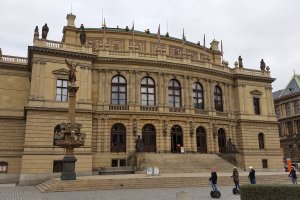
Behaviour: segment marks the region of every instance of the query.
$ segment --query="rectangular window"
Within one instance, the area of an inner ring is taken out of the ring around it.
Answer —
[[[63,161],[61,160],[54,160],[53,163],[53,173],[57,173],[62,172],[63,166]]]
[[[254,111],[256,115],[260,115],[260,111],[259,98],[253,97],[253,101]]]
[[[262,159],[262,167],[264,168],[268,168],[268,160],[266,159]]]
[[[56,86],[56,101],[65,102],[67,101],[68,97],[67,87],[68,81],[66,80],[61,79],[57,79]]]
[[[126,166],[126,161],[127,160],[123,159],[118,160],[121,162],[119,163],[121,167],[122,166]]]
[[[8,167],[8,163],[6,162],[0,162],[0,173],[7,173]]]
[[[112,159],[111,166],[114,167],[118,167],[118,160],[116,159]]]

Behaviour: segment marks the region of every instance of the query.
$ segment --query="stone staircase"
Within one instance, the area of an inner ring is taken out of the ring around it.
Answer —
[[[37,188],[42,192],[78,191],[103,190],[117,189],[121,189],[164,188],[175,188],[194,187],[198,187],[209,186],[209,182],[208,179],[210,175],[209,173],[189,173],[184,174],[168,174],[156,176],[147,176],[144,174],[116,175],[102,175],[104,176],[97,175],[93,176],[77,177],[77,180],[71,181],[62,181],[58,178],[53,178],[38,185]],[[257,184],[267,183],[271,184],[275,183],[278,184],[280,183],[287,184],[291,182],[288,177],[287,173],[282,172],[278,173],[257,173]],[[234,185],[230,177],[232,173],[220,173],[218,176],[218,183],[220,187]],[[248,173],[244,172],[240,172],[240,184],[250,184],[247,177]]]
[[[178,173],[199,173],[206,172],[204,173],[210,172],[213,167],[218,171],[227,172],[231,172],[234,166],[234,164],[221,157],[216,154],[166,154],[144,153],[137,154],[138,168],[141,170],[145,169],[146,166],[151,166],[151,167],[155,166],[159,167],[161,174]]]

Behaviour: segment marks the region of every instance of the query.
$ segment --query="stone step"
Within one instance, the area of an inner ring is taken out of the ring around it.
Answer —
[[[56,180],[56,184],[40,184],[36,187],[42,192],[48,192],[71,191],[83,191],[96,190],[119,189],[131,189],[154,188],[160,188],[193,187],[208,186],[209,184],[208,177],[209,179],[209,172],[207,176],[195,174],[194,178],[191,174],[187,176],[180,174],[179,177],[174,177],[166,175],[155,176],[151,176],[147,177],[142,174],[136,175],[126,175],[126,177],[123,175],[118,176],[118,175],[103,177],[105,176],[79,177],[74,181],[62,181],[58,179]],[[270,175],[257,175],[257,184],[266,183],[291,183],[287,175],[288,174],[282,174]],[[218,176],[218,184],[221,186],[235,185],[232,180],[229,175],[227,176]],[[249,183],[248,177],[245,175],[240,177],[240,183],[241,185]]]

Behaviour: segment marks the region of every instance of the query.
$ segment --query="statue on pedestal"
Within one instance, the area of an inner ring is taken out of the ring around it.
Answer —
[[[69,78],[68,76],[69,81],[71,84],[75,84],[76,80],[76,68],[79,63],[75,64],[68,62],[66,58],[65,61],[69,69]]]
[[[34,30],[34,38],[38,39],[39,37],[39,30],[37,25]]]
[[[236,145],[233,144],[231,140],[231,138],[229,138],[227,144],[227,153],[238,153],[237,148],[236,150]]]
[[[48,31],[49,33],[49,29],[46,22],[45,24],[42,28],[42,39],[46,39],[47,37]]]
[[[240,55],[238,58],[238,65],[240,68],[244,68],[243,67],[242,57]]]
[[[265,64],[264,60],[262,59],[260,63],[260,68],[263,72],[264,71],[266,67]]]
[[[80,29],[81,27],[80,37],[79,35],[80,39],[81,45],[85,45],[86,41],[86,33],[85,33],[83,24],[81,24]]]
[[[135,145],[136,152],[143,152],[143,142],[141,138],[140,139],[140,135],[138,135],[138,138],[136,140],[136,147]]]

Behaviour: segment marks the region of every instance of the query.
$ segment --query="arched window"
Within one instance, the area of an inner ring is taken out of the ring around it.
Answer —
[[[127,103],[127,86],[125,78],[123,76],[117,75],[112,78],[111,85],[111,104],[114,105],[126,105]]]
[[[143,151],[146,152],[156,152],[156,132],[155,127],[151,124],[146,124],[142,129],[142,138],[144,146],[143,147]]]
[[[115,124],[114,124],[111,129],[111,152],[126,152],[126,129],[124,125],[119,123]]]
[[[178,81],[174,79],[173,79],[171,80],[170,80],[168,85],[169,97],[169,106],[172,107],[181,107],[181,89],[180,85]]]
[[[198,127],[196,131],[197,148],[197,152],[202,153],[207,153],[207,148],[206,133],[205,129],[202,127]]]
[[[194,108],[197,109],[204,109],[203,93],[203,89],[200,83],[197,82],[193,84],[193,98]]]
[[[64,130],[64,127],[63,127],[59,124],[55,126],[54,130],[53,145],[57,145],[55,144],[57,139],[58,141],[60,139],[58,134],[63,130]]]
[[[259,133],[258,135],[259,149],[264,149],[265,148],[264,141],[264,134],[263,133]]]
[[[155,106],[155,84],[153,79],[149,77],[144,77],[141,82],[141,105],[144,106]]]
[[[223,112],[223,108],[222,93],[221,88],[219,86],[215,86],[214,93],[214,98],[216,112],[217,111]]]

